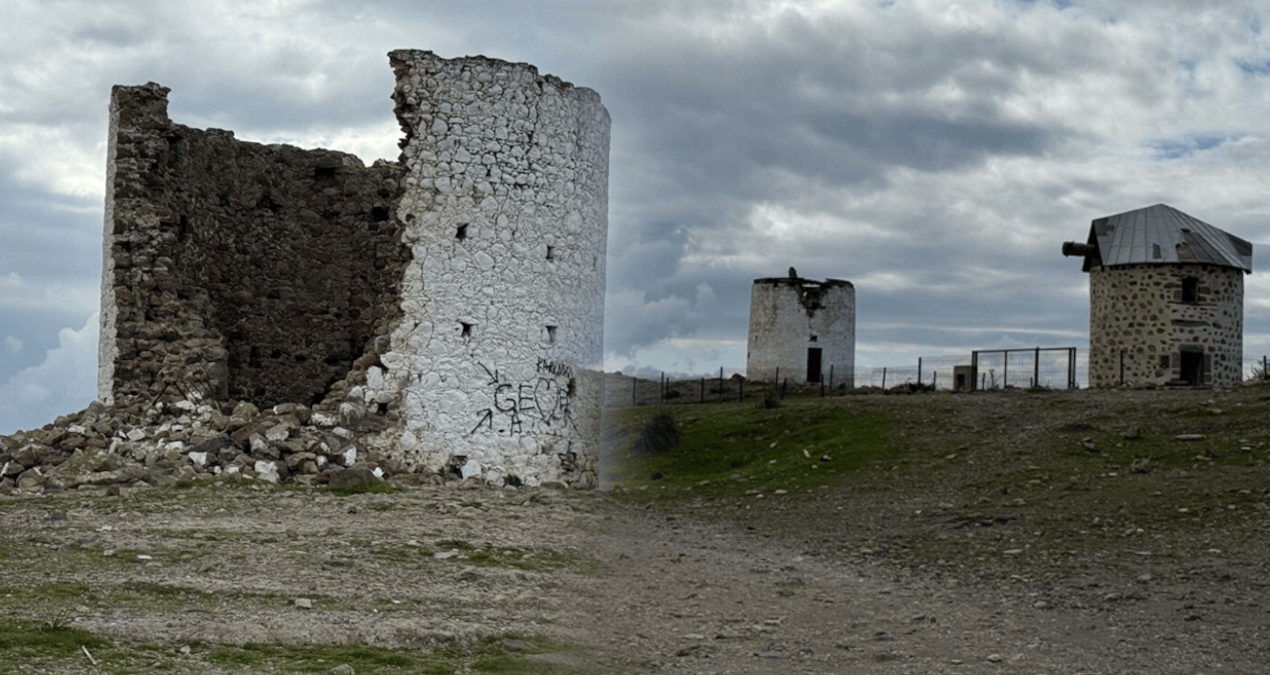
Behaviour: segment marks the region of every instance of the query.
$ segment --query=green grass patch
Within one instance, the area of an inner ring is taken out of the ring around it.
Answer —
[[[704,496],[732,496],[752,490],[765,491],[783,489],[791,493],[838,485],[848,474],[871,462],[897,458],[900,449],[891,441],[893,421],[888,415],[851,405],[847,399],[788,399],[772,410],[751,402],[659,408],[630,408],[617,413],[627,433],[612,471],[618,485],[629,490],[623,493],[636,500]],[[627,459],[625,455],[642,426],[659,413],[671,414],[679,430],[679,442],[670,452]]]
[[[348,496],[360,494],[395,494],[403,490],[383,480],[377,480],[366,484],[351,488],[330,490],[331,494],[342,496]]]
[[[475,673],[519,673],[530,675],[576,672],[556,666],[526,660],[522,655],[564,650],[568,649],[543,639],[533,638],[517,640],[524,650],[515,652],[506,649],[502,638],[489,638],[472,647],[446,646],[428,650],[394,650],[378,647],[358,645],[317,645],[295,646],[267,644],[223,645],[212,648],[203,656],[207,661],[220,667],[249,669],[256,672],[324,673],[341,664],[349,664],[357,674],[378,674],[391,675],[408,673],[448,675],[459,670]]]
[[[82,659],[81,647],[92,649],[114,646],[111,641],[88,631],[68,627],[57,621],[37,621],[0,618],[0,662],[12,666],[13,659],[48,658],[68,657]]]
[[[525,659],[526,655],[556,652],[574,653],[574,648],[537,637],[491,637],[470,646],[449,645],[423,650],[398,650],[360,645],[279,645],[275,644],[215,645],[192,643],[190,654],[174,656],[174,645],[117,644],[102,636],[61,623],[0,617],[0,675],[37,672],[100,672],[120,674],[171,670],[178,667],[182,672],[197,672],[201,665],[251,672],[324,673],[347,662],[359,675],[450,674],[458,671],[482,674],[565,675],[584,671]],[[91,667],[85,648],[98,663]]]

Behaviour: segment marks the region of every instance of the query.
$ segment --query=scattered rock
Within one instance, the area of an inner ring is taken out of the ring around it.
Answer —
[[[312,609],[313,605],[312,600],[308,598],[296,598],[294,601],[294,606],[301,609]]]
[[[358,465],[350,468],[329,472],[328,487],[333,490],[357,490],[382,480],[374,474],[374,470],[370,467],[365,465]]]

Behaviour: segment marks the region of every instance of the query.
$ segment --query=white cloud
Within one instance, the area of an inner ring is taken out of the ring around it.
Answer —
[[[24,341],[13,336],[6,336],[4,340],[5,348],[10,354],[16,354],[24,347]]]
[[[72,284],[59,282],[40,284],[29,282],[16,272],[12,272],[0,278],[0,309],[37,309],[53,308],[82,314],[97,311],[100,304],[99,287]]]
[[[98,315],[94,312],[80,330],[65,328],[58,332],[59,344],[47,352],[43,361],[39,365],[24,369],[0,386],[0,433],[11,433],[19,429],[39,427],[53,420],[51,415],[65,414],[82,409],[96,397],[98,329]]]

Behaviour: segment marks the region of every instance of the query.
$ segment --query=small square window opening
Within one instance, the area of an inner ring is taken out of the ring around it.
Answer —
[[[1185,277],[1182,284],[1181,301],[1185,303],[1194,303],[1198,302],[1198,278],[1194,277]]]

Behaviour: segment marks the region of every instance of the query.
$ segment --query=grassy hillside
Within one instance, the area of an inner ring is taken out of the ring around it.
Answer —
[[[1188,578],[1198,574],[1250,579],[1263,577],[1270,489],[1267,444],[1270,439],[1270,389],[1258,385],[1233,392],[1193,391],[1007,392],[788,399],[772,410],[758,402],[628,408],[614,411],[606,465],[618,500],[650,503],[732,521],[757,533],[794,539],[810,554],[831,552],[866,561],[884,561],[904,569],[958,568],[987,579],[1068,578],[1094,566],[1129,583],[1138,578]],[[652,456],[625,456],[645,423],[662,412],[676,421],[681,437],[672,451]]]

